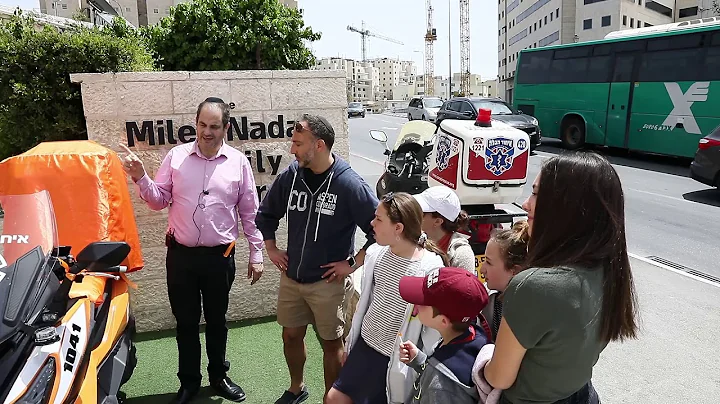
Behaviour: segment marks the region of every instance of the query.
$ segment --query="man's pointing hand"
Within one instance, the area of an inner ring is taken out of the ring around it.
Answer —
[[[145,175],[145,171],[144,166],[142,162],[137,155],[124,144],[120,143],[120,147],[123,148],[126,154],[124,158],[122,158],[123,163],[123,167],[126,173],[136,182]]]

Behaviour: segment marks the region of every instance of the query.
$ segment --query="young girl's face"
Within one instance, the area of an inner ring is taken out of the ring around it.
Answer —
[[[402,225],[392,223],[388,215],[383,203],[379,203],[376,210],[375,217],[371,222],[377,244],[383,246],[391,245],[397,242],[398,238],[402,230]]]
[[[512,268],[507,268],[504,262],[502,251],[498,243],[491,239],[486,246],[485,261],[481,267],[481,271],[487,283],[488,289],[496,290],[503,293],[513,275]]]

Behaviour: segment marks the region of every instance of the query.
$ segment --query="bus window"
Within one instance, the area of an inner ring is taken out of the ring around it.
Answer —
[[[523,53],[521,57],[518,76],[517,77],[518,83],[527,84],[536,84],[547,83],[549,74],[552,55],[552,51],[542,51],[540,52],[531,52]]]
[[[649,52],[643,55],[638,78],[639,81],[653,82],[665,82],[692,81],[696,80],[701,72],[702,60],[702,48],[696,48],[694,49],[686,49],[666,50],[654,52]]]
[[[703,80],[712,81],[716,80],[720,80],[720,41],[718,45],[707,49],[706,59],[704,64],[705,68],[704,73],[701,78]],[[716,35],[719,39],[720,35]]]
[[[632,55],[617,55],[615,60],[615,64],[612,79],[613,82],[627,82],[631,81],[633,68],[635,57]]]
[[[666,37],[648,40],[647,51],[655,51],[679,49],[688,49],[701,47],[703,40],[703,34],[697,34],[693,35],[680,35],[672,37]]]
[[[571,59],[557,59],[552,61],[552,65],[550,73],[550,81],[554,83],[561,83],[565,82],[570,83],[580,83],[586,81],[586,75],[588,60],[588,58],[573,58]]]
[[[593,83],[601,83],[610,81],[612,66],[611,64],[612,56],[594,56],[589,59],[587,66],[588,68],[586,75],[586,82]]]
[[[595,56],[599,56],[610,55],[611,51],[611,44],[606,44],[602,45],[598,45],[594,47],[593,51],[593,55]]]
[[[718,32],[713,35],[711,43],[711,46],[720,46],[720,32]]]
[[[631,40],[629,41],[623,41],[612,44],[612,48],[615,53],[625,52],[644,51],[646,42],[645,40]]]

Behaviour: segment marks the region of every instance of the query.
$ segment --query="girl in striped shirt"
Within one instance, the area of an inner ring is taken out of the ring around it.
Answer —
[[[365,264],[361,295],[348,340],[348,354],[337,381],[327,395],[326,404],[384,404],[395,400],[390,397],[405,396],[405,386],[398,387],[391,393],[388,384],[389,370],[394,364],[391,360],[397,349],[398,334],[407,322],[408,303],[403,300],[399,293],[399,281],[404,276],[424,276],[433,269],[448,265],[446,255],[421,232],[423,213],[419,203],[408,193],[392,193],[385,196],[378,205],[372,225],[377,243],[368,248]]]

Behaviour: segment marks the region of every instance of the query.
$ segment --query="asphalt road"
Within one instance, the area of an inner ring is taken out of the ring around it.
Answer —
[[[626,197],[626,222],[629,252],[642,257],[658,257],[671,266],[680,265],[685,271],[694,270],[720,279],[720,195],[720,191],[708,187],[689,178],[689,162],[653,156],[631,155],[605,150],[601,150],[611,161],[621,177]],[[367,115],[366,118],[350,118],[349,126],[351,162],[356,171],[363,176],[373,189],[384,168],[383,145],[371,138],[369,134],[370,129],[383,130],[388,136],[390,145],[394,144],[400,128],[408,119],[387,115]],[[544,159],[563,152],[558,142],[547,138],[543,146],[531,157],[528,178],[530,183],[538,173]],[[516,201],[521,203],[530,192],[530,187],[525,186],[523,197]]]

